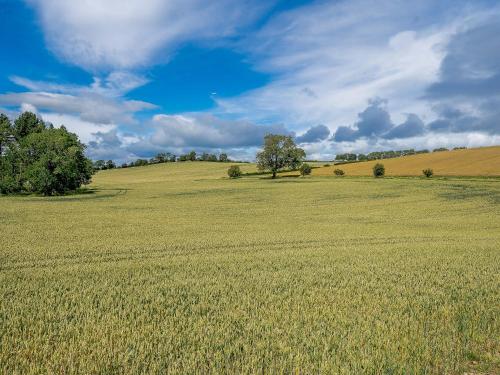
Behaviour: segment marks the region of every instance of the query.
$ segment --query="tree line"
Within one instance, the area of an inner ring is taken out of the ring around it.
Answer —
[[[55,128],[52,124],[44,122],[33,113],[29,112],[24,112],[12,122],[6,115],[0,113],[0,193],[4,194],[21,193],[37,193],[47,195],[62,194],[78,189],[83,184],[89,183],[93,172],[92,161],[85,156],[85,145],[80,142],[77,135],[68,131],[65,127]]]
[[[372,152],[367,154],[359,153],[360,154],[351,153],[337,154],[334,161],[343,162],[366,161],[385,159],[393,158],[410,155],[430,153],[428,149],[419,150],[411,149],[404,150],[396,150],[382,151]],[[442,147],[431,150],[434,152],[449,151],[449,149],[447,148]],[[467,147],[456,147],[452,150],[465,149]]]
[[[102,170],[118,168],[127,168],[172,162],[198,161],[219,162],[231,162],[231,161],[226,153],[215,154],[205,153],[197,154],[194,150],[186,154],[182,154],[178,156],[169,152],[159,153],[155,156],[149,159],[144,159],[140,158],[128,163],[117,164],[112,160],[100,160],[94,161],[93,166],[94,170]]]

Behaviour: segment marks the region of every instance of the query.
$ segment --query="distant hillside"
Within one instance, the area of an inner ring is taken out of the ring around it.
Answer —
[[[318,168],[313,170],[313,175],[333,175],[333,170],[339,168],[345,171],[346,175],[351,176],[367,176],[372,174],[372,168],[375,163],[379,162],[383,163],[386,169],[386,175],[391,176],[418,176],[422,175],[422,169],[431,168],[436,176],[500,176],[500,146],[437,152],[407,156],[397,158],[347,164],[342,165]]]

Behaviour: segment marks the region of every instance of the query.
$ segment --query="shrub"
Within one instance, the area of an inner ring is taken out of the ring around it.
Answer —
[[[427,169],[425,169],[422,171],[424,176],[428,178],[432,177],[433,175],[433,170],[429,168]]]
[[[323,167],[330,167],[330,164],[326,163],[328,164],[324,164]]]
[[[336,169],[332,172],[337,176],[344,176],[345,174],[345,172],[341,169]]]
[[[312,169],[310,165],[306,163],[304,163],[300,166],[299,170],[301,175],[303,176],[310,175],[312,171]]]
[[[228,176],[231,178],[237,178],[241,176],[242,174],[240,167],[237,165],[234,165],[230,166],[227,172]]]
[[[385,168],[383,164],[379,163],[378,163],[374,165],[373,169],[373,173],[374,177],[383,177],[385,174]]]

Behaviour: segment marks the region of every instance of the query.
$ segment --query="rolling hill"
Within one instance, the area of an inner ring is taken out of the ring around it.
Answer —
[[[386,175],[391,176],[422,176],[422,169],[431,168],[436,176],[500,176],[500,146],[487,147],[438,152],[414,155],[397,158],[356,163],[331,166],[318,168],[313,170],[313,175],[324,176],[333,174],[333,170],[337,168],[344,170],[347,176],[368,176],[372,174],[372,168],[375,163],[379,162],[383,163],[386,169]]]

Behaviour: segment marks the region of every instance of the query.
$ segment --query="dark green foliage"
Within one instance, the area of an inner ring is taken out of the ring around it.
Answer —
[[[261,171],[269,170],[272,174],[272,178],[276,178],[277,172],[285,168],[296,169],[300,166],[306,155],[303,149],[297,147],[291,136],[269,134],[265,136],[263,150],[256,155],[258,169]]]
[[[12,126],[9,119],[6,115],[2,114],[0,114],[0,155],[1,155],[6,151],[8,147],[8,142],[9,144],[12,139]]]
[[[358,161],[367,161],[368,159],[367,155],[363,154],[359,154],[358,157]]]
[[[41,132],[45,129],[45,125],[42,120],[37,117],[34,113],[30,112],[24,112],[14,121],[13,132],[13,136],[19,141],[28,135],[32,133],[37,133]]]
[[[432,151],[434,152],[438,152],[449,151],[449,149],[443,147],[441,148],[437,148]]]
[[[433,175],[433,170],[429,168],[427,169],[425,169],[422,171],[424,176],[428,178],[432,177]]]
[[[336,169],[332,172],[337,176],[344,176],[345,174],[345,172],[341,169]]]
[[[83,184],[89,184],[93,169],[91,161],[84,156],[84,145],[80,143],[77,136],[73,133],[68,132],[64,126],[60,128],[48,127],[32,113],[26,111],[16,119],[13,126],[9,127],[11,135],[15,137],[3,151],[0,157],[0,192],[5,194],[23,192],[34,192],[46,195],[61,194],[75,190]]]
[[[373,169],[373,173],[374,177],[383,177],[385,174],[385,168],[383,164],[379,163],[378,163],[374,165]]]
[[[219,161],[222,162],[227,162],[229,161],[228,156],[227,154],[223,153],[222,152],[219,156]]]
[[[299,170],[301,175],[303,176],[310,175],[312,171],[312,167],[308,164],[307,163],[303,163],[300,167]]]
[[[144,159],[138,159],[134,162],[134,166],[145,166],[149,164],[148,160]]]
[[[114,160],[108,160],[106,163],[107,170],[108,169],[112,169],[116,168],[116,164],[112,161]]]
[[[237,178],[241,176],[242,174],[240,167],[237,165],[234,165],[230,166],[227,172],[228,176],[231,178]]]
[[[106,162],[103,160],[98,160],[94,162],[93,165],[94,170],[103,170],[107,169]]]

